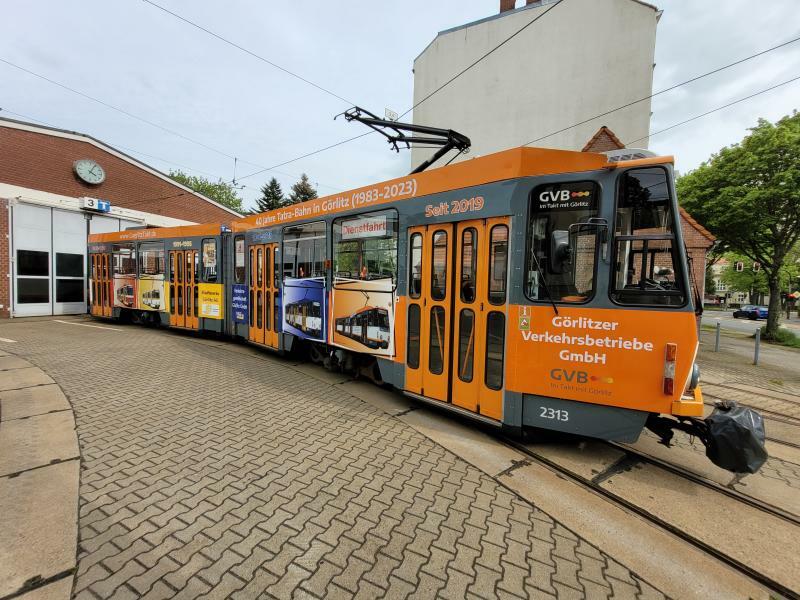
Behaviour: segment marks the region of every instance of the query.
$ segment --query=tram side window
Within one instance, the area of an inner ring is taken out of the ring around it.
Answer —
[[[245,243],[244,236],[236,236],[234,239],[234,283],[239,284],[245,283],[246,262]]]
[[[325,277],[326,235],[326,227],[323,221],[316,222],[285,227],[283,231],[283,271],[284,277],[298,278]]]
[[[422,242],[422,235],[419,233],[413,233],[410,239],[410,252],[409,275],[409,296],[413,298],[419,298],[422,292],[422,259],[423,253]]]
[[[628,171],[622,174],[619,181],[615,229],[614,268],[615,272],[611,295],[613,300],[622,304],[682,306],[685,301],[685,292],[679,273],[680,266],[675,236],[676,216],[668,182],[668,175],[666,169],[655,167]]]
[[[217,249],[217,239],[204,239],[202,242],[202,277],[201,281],[208,282],[216,282],[217,278],[217,266],[218,262]]]
[[[112,250],[113,254],[113,275],[128,275],[135,276],[137,271],[136,249],[134,244],[121,244],[113,246]]]
[[[162,275],[165,273],[165,255],[164,248],[162,243],[142,243],[139,247],[139,259],[140,274],[149,276]]]
[[[339,218],[333,222],[334,248],[334,273],[337,278],[364,280],[391,280],[392,285],[396,284],[397,270],[398,220],[397,210],[392,209]]]
[[[589,220],[597,217],[600,192],[598,184],[590,181],[548,184],[536,187],[531,194],[528,230],[525,291],[530,300],[576,303],[586,302],[593,296],[595,288],[596,260],[600,229]]]

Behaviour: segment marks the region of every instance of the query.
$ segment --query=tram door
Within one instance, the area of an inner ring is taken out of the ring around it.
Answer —
[[[184,271],[185,251],[169,251],[169,303],[170,325],[177,327],[186,327],[185,312],[185,280]]]
[[[277,325],[279,317],[275,310],[275,298],[277,279],[274,256],[278,244],[260,244],[251,246],[249,252],[249,265],[250,269],[249,288],[249,340],[275,348],[278,347]]]
[[[92,279],[91,284],[91,314],[98,316],[106,316],[110,317],[112,313],[111,307],[112,289],[113,286],[110,279],[110,254],[91,254],[91,275]]]
[[[411,228],[409,240],[409,302],[407,320],[407,344],[406,389],[426,397],[449,402],[462,408],[496,419],[501,419],[507,296],[509,224],[506,217],[449,224]]]
[[[112,266],[111,254],[105,253],[100,256],[100,278],[102,283],[100,291],[101,307],[101,312],[103,316],[112,317],[113,282],[113,277],[111,272]]]
[[[410,228],[409,247],[410,266],[409,273],[409,302],[407,320],[407,353],[406,390],[441,401],[449,400],[448,385],[450,358],[452,275],[453,224],[444,224]]]
[[[198,317],[198,285],[199,255],[197,250],[187,250],[182,253],[185,255],[185,268],[183,273],[184,279],[184,293],[185,327],[191,329],[198,329],[199,320]]]

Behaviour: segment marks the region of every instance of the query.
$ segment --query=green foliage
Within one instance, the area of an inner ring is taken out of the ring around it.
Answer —
[[[745,256],[732,253],[725,255],[730,266],[723,271],[721,275],[721,279],[730,291],[749,293],[749,302],[756,302],[756,294],[767,294],[769,290],[767,279],[763,270],[759,269],[754,269],[754,263]],[[742,271],[737,271],[735,267],[737,262],[741,262],[745,265]]]
[[[243,212],[242,200],[237,194],[234,186],[220,179],[216,183],[199,176],[188,175],[179,170],[174,171],[170,171],[169,176],[176,181],[193,190],[227,207],[240,213]]]
[[[699,167],[678,180],[679,196],[684,207],[731,250],[746,257],[748,261],[760,263],[769,287],[770,299],[770,313],[765,334],[768,339],[777,335],[780,314],[780,273],[790,252],[800,240],[800,115],[796,112],[774,124],[762,119],[739,144],[724,148]]]
[[[781,327],[771,341],[781,345],[796,348],[800,348],[800,338],[796,334],[789,330]]]
[[[715,295],[717,291],[716,282],[713,276],[713,271],[708,267],[705,272],[705,293],[709,295]]]
[[[256,205],[255,212],[265,212],[279,208],[286,205],[286,200],[284,197],[282,189],[276,178],[272,177],[261,189],[262,196],[256,200]]]
[[[291,187],[291,192],[288,198],[288,204],[295,204],[317,198],[318,196],[317,192],[311,184],[306,174],[303,173],[300,180]]]

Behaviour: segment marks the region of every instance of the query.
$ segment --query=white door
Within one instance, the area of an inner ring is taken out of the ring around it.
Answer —
[[[87,221],[82,212],[67,211],[52,209],[52,271],[55,275],[52,282],[53,314],[80,314],[86,312],[86,271]]]
[[[13,316],[23,316],[52,315],[52,284],[51,279],[52,269],[51,242],[52,236],[50,208],[19,203],[14,205],[12,210],[13,230],[12,234],[13,246]]]

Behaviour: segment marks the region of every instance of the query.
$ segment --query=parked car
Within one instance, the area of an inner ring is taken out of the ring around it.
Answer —
[[[733,312],[733,318],[747,318],[752,320],[763,319],[767,319],[768,315],[768,308],[763,306],[749,305],[745,305]]]

